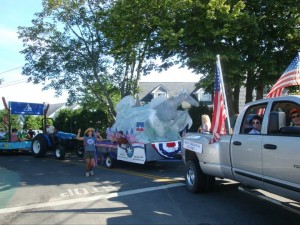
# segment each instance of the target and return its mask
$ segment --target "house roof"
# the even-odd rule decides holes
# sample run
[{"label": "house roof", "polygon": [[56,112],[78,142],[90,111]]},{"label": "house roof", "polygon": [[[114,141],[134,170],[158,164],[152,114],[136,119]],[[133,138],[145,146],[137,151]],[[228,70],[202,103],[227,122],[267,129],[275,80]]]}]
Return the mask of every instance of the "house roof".
[{"label": "house roof", "polygon": [[139,97],[141,101],[149,102],[154,97],[150,94],[154,91],[160,90],[164,90],[168,93],[169,97],[175,96],[179,94],[182,89],[189,90],[190,94],[194,93],[197,89],[195,86],[196,82],[139,82],[140,91],[139,93]]}]

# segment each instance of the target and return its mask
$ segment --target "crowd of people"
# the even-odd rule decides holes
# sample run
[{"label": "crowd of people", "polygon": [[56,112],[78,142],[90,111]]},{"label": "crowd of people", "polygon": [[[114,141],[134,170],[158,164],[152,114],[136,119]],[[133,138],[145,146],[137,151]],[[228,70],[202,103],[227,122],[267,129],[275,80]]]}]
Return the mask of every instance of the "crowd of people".
[{"label": "crowd of people", "polygon": [[9,141],[14,142],[28,140],[32,139],[36,134],[37,133],[30,128],[27,130],[18,131],[17,128],[12,128],[10,134],[10,140],[8,140],[9,138],[9,132],[7,132],[4,128],[0,128],[0,141]]}]

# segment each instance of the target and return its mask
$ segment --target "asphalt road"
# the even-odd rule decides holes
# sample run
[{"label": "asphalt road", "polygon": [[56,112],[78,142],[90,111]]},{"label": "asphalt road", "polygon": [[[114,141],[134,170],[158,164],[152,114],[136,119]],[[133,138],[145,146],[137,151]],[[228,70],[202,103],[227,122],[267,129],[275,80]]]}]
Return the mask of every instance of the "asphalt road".
[{"label": "asphalt road", "polygon": [[227,180],[217,180],[214,192],[203,194],[191,194],[186,188],[184,182],[184,167],[182,162],[160,162],[150,165],[141,165],[126,163],[119,163],[115,169],[108,169],[100,165],[95,168],[95,176],[85,178],[84,163],[82,159],[72,155],[65,160],[60,161],[49,155],[45,158],[37,159],[30,155],[18,154],[0,154],[0,225],[29,224],[110,224],[195,224],[199,225],[254,224],[300,224],[300,215],[286,210],[271,203],[254,198],[237,190],[238,184]]}]

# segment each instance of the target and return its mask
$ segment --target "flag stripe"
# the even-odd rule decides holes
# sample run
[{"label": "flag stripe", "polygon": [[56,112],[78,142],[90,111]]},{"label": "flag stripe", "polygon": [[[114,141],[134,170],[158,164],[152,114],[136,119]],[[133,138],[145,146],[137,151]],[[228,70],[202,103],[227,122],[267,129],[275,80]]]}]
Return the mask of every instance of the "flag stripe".
[{"label": "flag stripe", "polygon": [[300,73],[297,74],[297,71],[293,71],[293,72],[282,76],[280,79],[281,80],[276,82],[276,83],[271,90],[271,91],[274,90],[278,88],[285,87],[285,85],[289,85],[290,83],[294,85],[295,85],[299,84],[300,78]]},{"label": "flag stripe", "polygon": [[298,53],[291,63],[282,75],[271,89],[269,93],[267,94],[266,98],[269,98],[281,96],[282,94],[283,89],[286,87],[298,85],[300,85],[300,54]]}]

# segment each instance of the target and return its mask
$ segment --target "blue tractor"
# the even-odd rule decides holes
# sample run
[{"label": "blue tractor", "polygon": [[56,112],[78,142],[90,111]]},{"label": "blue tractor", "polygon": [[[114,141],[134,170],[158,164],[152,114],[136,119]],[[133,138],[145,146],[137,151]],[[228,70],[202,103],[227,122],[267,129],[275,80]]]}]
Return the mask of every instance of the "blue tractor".
[{"label": "blue tractor", "polygon": [[44,157],[48,151],[54,151],[55,157],[58,159],[65,159],[66,149],[76,149],[78,154],[82,152],[83,146],[82,142],[77,140],[75,134],[56,131],[53,127],[46,125],[47,120],[46,115],[49,108],[49,104],[42,104],[19,102],[11,102],[7,105],[5,100],[2,96],[2,98],[5,108],[8,112],[7,126],[9,131],[11,130],[10,116],[11,114],[26,115],[43,115],[43,126],[42,128],[43,132],[39,133],[30,140],[26,140],[12,141],[11,132],[8,132],[8,136],[6,140],[0,142],[0,151],[16,151],[14,150],[28,151],[32,152],[35,157]]}]

